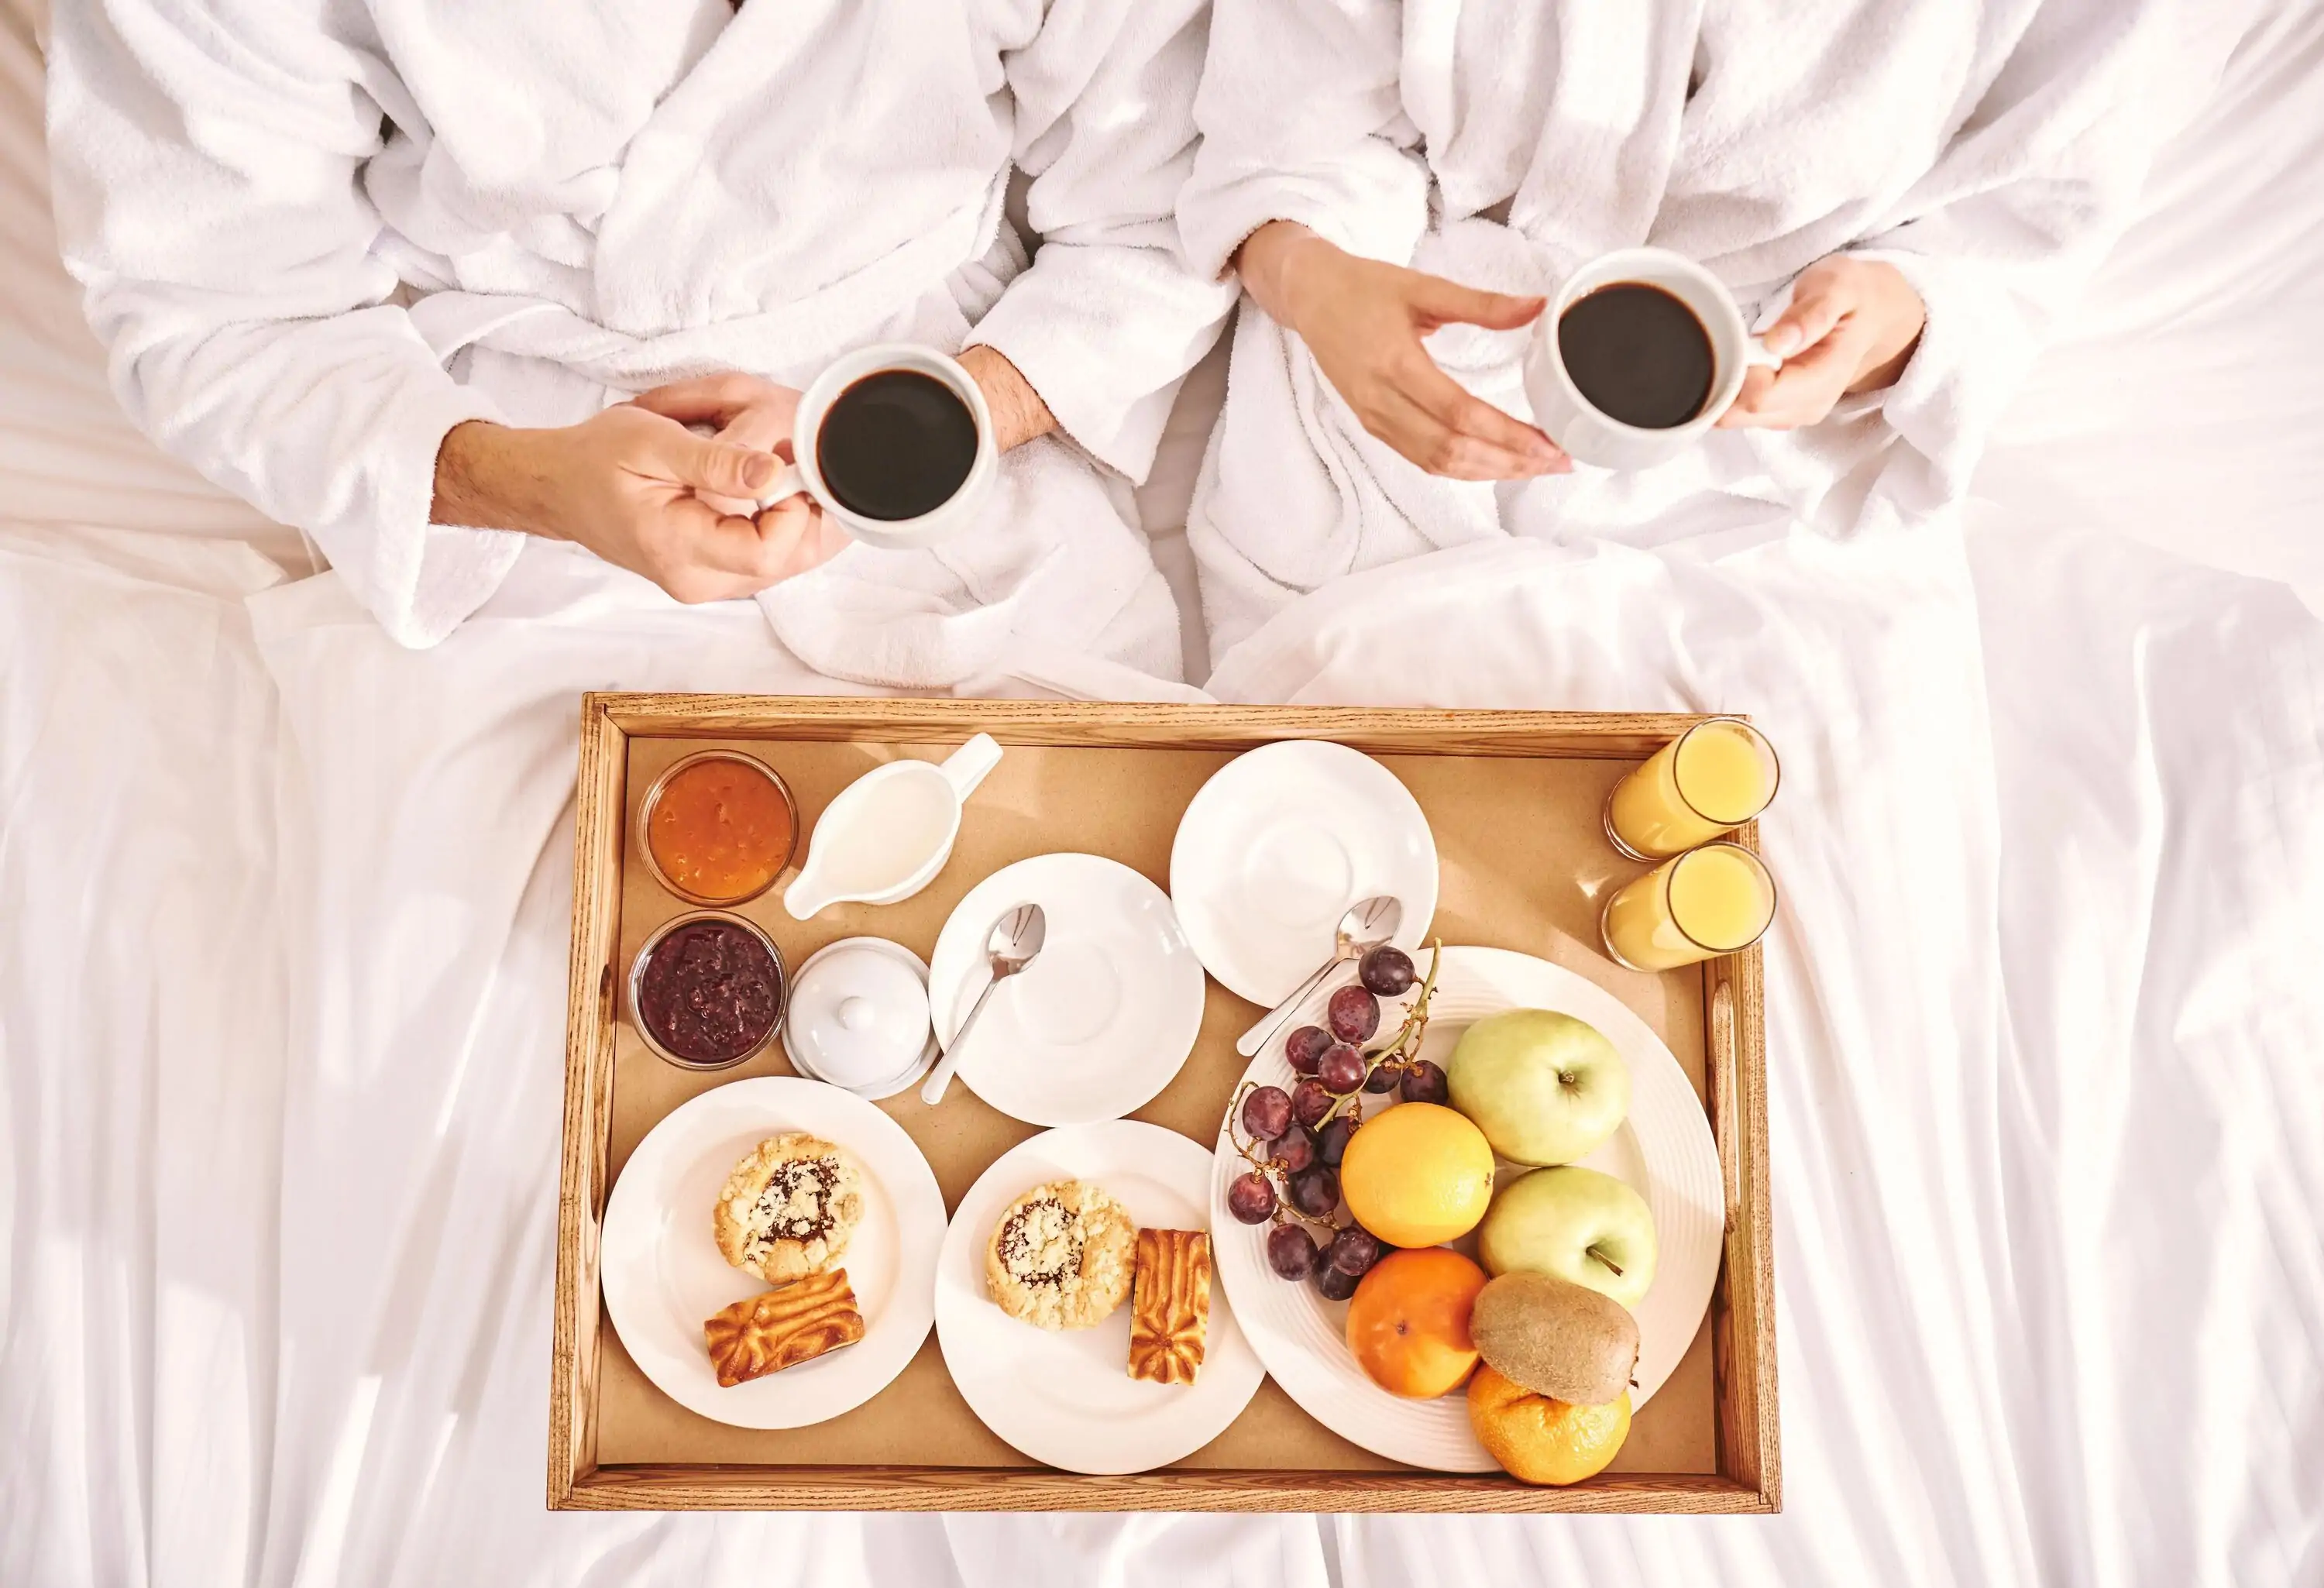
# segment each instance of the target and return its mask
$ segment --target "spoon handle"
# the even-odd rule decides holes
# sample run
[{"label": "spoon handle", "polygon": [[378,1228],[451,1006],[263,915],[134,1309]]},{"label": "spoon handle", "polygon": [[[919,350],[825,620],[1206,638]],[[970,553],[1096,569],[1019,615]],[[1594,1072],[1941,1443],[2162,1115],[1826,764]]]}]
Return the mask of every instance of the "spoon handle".
[{"label": "spoon handle", "polygon": [[1263,1048],[1277,1028],[1304,1004],[1326,977],[1349,956],[1335,954],[1297,988],[1272,1009],[1236,1041],[1236,1050],[1242,1057],[1252,1057]]},{"label": "spoon handle", "polygon": [[993,992],[1004,978],[1001,974],[991,974],[987,983],[925,1082],[919,1094],[924,1103],[933,1105],[942,1102],[956,1070],[964,1041]]}]

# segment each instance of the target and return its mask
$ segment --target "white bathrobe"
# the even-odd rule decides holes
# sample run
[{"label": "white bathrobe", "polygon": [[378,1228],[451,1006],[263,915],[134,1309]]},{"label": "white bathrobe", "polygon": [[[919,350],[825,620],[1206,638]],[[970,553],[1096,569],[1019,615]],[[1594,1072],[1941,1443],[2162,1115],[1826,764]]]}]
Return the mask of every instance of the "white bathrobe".
[{"label": "white bathrobe", "polygon": [[[2160,130],[2148,93],[2172,60],[2174,22],[2162,0],[1218,0],[1196,115],[1203,142],[1179,216],[1194,263],[1221,271],[1247,235],[1274,217],[1303,222],[1349,250],[1484,287],[1547,294],[1575,264],[1607,250],[1649,243],[1692,255],[1720,275],[1761,324],[1781,311],[1798,271],[1836,251],[1888,259],[1912,281],[1929,309],[1921,346],[1895,385],[1800,432],[1717,431],[1680,460],[1629,475],[1597,470],[1502,486],[1431,477],[1365,433],[1299,342],[1247,301],[1238,325],[1225,411],[1208,453],[1189,523],[1216,656],[1300,595],[1347,572],[1506,533],[1692,545],[1710,553],[1807,524],[1831,532],[1918,519],[1961,494],[1985,430],[2006,402],[2050,319],[2116,232]],[[1517,365],[1526,334],[1448,328],[1429,342],[1439,361],[1475,392],[1530,419]]]},{"label": "white bathrobe", "polygon": [[[62,242],[130,414],[165,447],[314,540],[399,641],[438,642],[489,596],[521,551],[522,536],[428,522],[439,439],[466,419],[557,426],[664,381],[733,367],[802,387],[835,355],[879,339],[996,346],[1047,401],[1064,433],[1011,452],[982,522],[934,553],[856,548],[763,600],[779,636],[816,668],[888,686],[949,688],[1028,653],[1090,654],[1176,677],[1176,609],[1137,530],[1128,486],[1146,472],[1179,381],[1215,338],[1232,291],[1182,259],[1171,205],[1189,167],[1205,8],[1199,0],[603,0],[586,5],[362,0],[219,9],[190,0],[92,0],[57,8],[49,126]],[[1001,211],[1011,162],[1029,172],[1028,219],[1047,240],[1032,265]]]}]

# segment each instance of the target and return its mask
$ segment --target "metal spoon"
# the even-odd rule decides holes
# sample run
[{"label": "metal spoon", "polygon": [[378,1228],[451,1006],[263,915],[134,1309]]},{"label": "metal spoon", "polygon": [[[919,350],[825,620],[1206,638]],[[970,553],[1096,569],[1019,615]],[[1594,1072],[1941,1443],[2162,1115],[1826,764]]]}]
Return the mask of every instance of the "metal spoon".
[{"label": "metal spoon", "polygon": [[1401,904],[1391,896],[1371,896],[1351,906],[1339,921],[1333,956],[1292,993],[1277,1005],[1235,1043],[1238,1053],[1247,1057],[1256,1055],[1336,967],[1391,939],[1400,925]]},{"label": "metal spoon", "polygon": [[1038,903],[1017,905],[997,920],[987,937],[989,980],[921,1089],[921,1100],[929,1105],[941,1102],[954,1076],[965,1039],[998,984],[1025,969],[1040,952],[1046,937],[1045,913]]}]

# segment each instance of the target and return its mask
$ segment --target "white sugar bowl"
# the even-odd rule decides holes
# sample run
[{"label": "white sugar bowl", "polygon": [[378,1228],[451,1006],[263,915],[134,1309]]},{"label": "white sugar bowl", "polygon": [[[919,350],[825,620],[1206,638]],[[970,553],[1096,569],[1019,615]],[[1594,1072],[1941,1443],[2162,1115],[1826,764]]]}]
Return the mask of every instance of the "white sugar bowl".
[{"label": "white sugar bowl", "polygon": [[915,1085],[934,1062],[938,1050],[931,1025],[927,965],[909,950],[884,938],[860,937],[833,942],[807,959],[795,973],[782,1029],[784,1046],[795,1071],[876,1101]]}]

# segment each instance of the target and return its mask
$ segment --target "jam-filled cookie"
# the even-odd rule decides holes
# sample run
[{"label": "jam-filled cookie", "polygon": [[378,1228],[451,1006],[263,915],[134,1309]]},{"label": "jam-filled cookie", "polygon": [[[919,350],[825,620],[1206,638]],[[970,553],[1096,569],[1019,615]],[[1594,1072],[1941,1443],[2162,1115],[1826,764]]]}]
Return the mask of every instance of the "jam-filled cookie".
[{"label": "jam-filled cookie", "polygon": [[1135,1227],[1126,1210],[1101,1187],[1082,1181],[1065,1180],[1038,1186],[1010,1205],[996,1225],[988,1247],[985,1273],[993,1299],[1010,1316],[1048,1330],[1084,1328],[1099,1324],[1126,1299],[1131,1285]]},{"label": "jam-filled cookie", "polygon": [[825,1270],[840,1260],[863,1209],[861,1171],[845,1150],[810,1134],[792,1131],[765,1140],[731,1173],[715,1209],[715,1232],[720,1250],[729,1262],[778,1287]]}]

